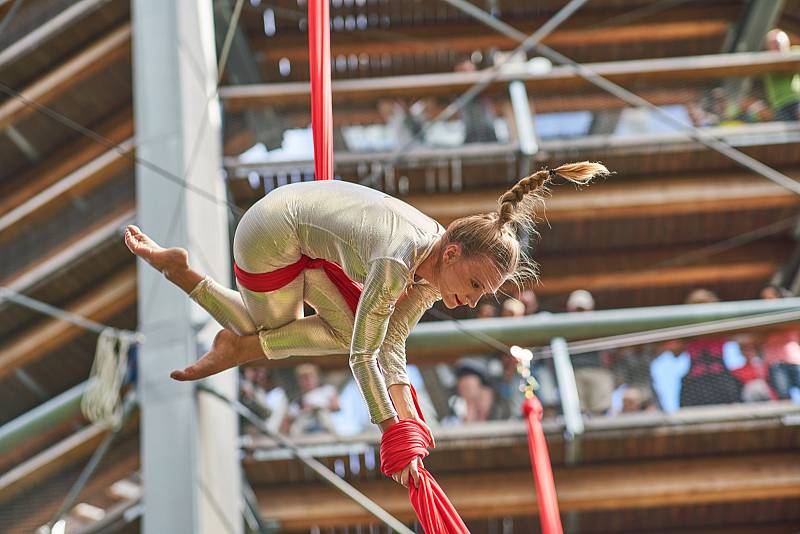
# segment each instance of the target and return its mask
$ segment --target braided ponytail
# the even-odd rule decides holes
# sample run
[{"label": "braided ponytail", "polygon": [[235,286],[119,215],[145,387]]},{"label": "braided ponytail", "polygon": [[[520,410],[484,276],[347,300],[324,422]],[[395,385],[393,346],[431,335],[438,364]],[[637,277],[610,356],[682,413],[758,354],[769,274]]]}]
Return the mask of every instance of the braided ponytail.
[{"label": "braided ponytail", "polygon": [[519,288],[527,281],[538,279],[537,265],[520,245],[519,239],[521,234],[535,235],[536,206],[543,203],[543,197],[547,184],[559,176],[577,184],[587,184],[594,176],[606,176],[610,172],[601,163],[585,162],[565,164],[550,170],[541,170],[521,180],[498,198],[498,210],[494,212],[463,217],[452,222],[444,235],[444,244],[459,243],[465,258],[485,258]]},{"label": "braided ponytail", "polygon": [[[527,226],[533,224],[533,215],[532,211],[536,203],[540,202],[547,183],[559,176],[575,183],[582,184],[588,183],[594,176],[605,176],[610,173],[605,166],[599,163],[585,161],[583,162],[565,164],[555,169],[544,169],[522,179],[498,199],[498,224],[502,227],[509,223],[513,222]],[[522,210],[517,207],[521,204],[529,209]]]}]

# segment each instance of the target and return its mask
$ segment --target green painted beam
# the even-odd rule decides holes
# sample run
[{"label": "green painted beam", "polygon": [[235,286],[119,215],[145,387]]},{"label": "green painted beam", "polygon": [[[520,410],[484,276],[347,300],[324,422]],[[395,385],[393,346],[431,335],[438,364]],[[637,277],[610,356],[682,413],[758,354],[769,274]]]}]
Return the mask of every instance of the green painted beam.
[{"label": "green painted beam", "polygon": [[83,382],[31,410],[0,427],[0,454],[4,453],[14,447],[24,442],[28,439],[55,425],[80,413],[80,405],[83,394],[86,389],[88,382]]},{"label": "green painted beam", "polygon": [[665,306],[608,310],[589,312],[552,314],[542,313],[515,319],[498,318],[460,321],[460,328],[455,328],[451,321],[426,322],[419,324],[408,338],[406,346],[409,356],[420,359],[445,355],[487,352],[487,344],[479,339],[481,335],[488,336],[506,345],[517,345],[525,347],[548,345],[553,337],[564,337],[568,342],[684,325],[770,313],[800,310],[800,298],[741,301],[704,304]]}]

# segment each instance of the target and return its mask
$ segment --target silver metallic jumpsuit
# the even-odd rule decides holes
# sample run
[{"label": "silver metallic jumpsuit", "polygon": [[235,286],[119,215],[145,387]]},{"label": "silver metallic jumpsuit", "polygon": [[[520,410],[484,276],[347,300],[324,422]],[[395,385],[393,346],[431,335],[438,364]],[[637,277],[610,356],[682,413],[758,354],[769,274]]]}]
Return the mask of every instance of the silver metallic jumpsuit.
[{"label": "silver metallic jumpsuit", "polygon": [[[235,233],[233,253],[237,266],[250,273],[270,272],[297,262],[301,255],[328,260],[339,265],[351,279],[364,284],[355,317],[338,290],[321,269],[307,269],[291,282],[278,290],[262,293],[250,291],[238,284],[239,292],[225,288],[207,277],[191,292],[190,297],[203,307],[224,327],[241,335],[258,334],[264,354],[271,359],[344,353],[349,351],[351,369],[365,399],[373,424],[397,415],[386,390],[392,384],[409,384],[406,368],[405,339],[422,315],[441,295],[427,281],[413,278],[415,270],[430,253],[435,243],[444,231],[443,227],[408,204],[373,189],[343,181],[315,181],[287,185],[274,190],[251,207],[244,215]],[[303,301],[316,309],[316,315],[303,317]]]}]

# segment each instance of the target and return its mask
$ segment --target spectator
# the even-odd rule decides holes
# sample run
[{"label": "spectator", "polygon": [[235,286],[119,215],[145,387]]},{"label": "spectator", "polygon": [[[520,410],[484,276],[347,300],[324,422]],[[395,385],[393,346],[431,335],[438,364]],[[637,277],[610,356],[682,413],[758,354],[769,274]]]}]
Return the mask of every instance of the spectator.
[{"label": "spectator", "polygon": [[[797,388],[795,395],[800,396],[800,334],[795,330],[791,331],[775,332],[767,334],[762,347],[764,362],[768,367],[769,381],[780,399],[787,399],[792,398],[792,388]],[[776,286],[766,286],[760,293],[762,299],[781,298],[792,295],[786,289]]]},{"label": "spectator", "polygon": [[754,334],[741,334],[736,337],[742,353],[746,361],[744,365],[731,371],[741,384],[741,401],[746,402],[760,402],[778,399],[776,395],[768,383],[768,372],[767,367],[758,354],[756,340]]},{"label": "spectator", "polygon": [[531,289],[526,289],[520,292],[518,299],[525,305],[525,315],[533,315],[541,312],[540,306],[537,298],[535,292]]},{"label": "spectator", "polygon": [[[764,85],[768,103],[773,113],[774,121],[793,121],[800,120],[800,73],[794,72],[792,73],[770,73],[764,76]],[[785,32],[779,29],[773,29],[766,35],[766,49],[772,51],[782,53],[788,53],[800,49],[800,47],[790,45],[789,37]]]},{"label": "spectator", "polygon": [[242,378],[240,382],[240,390],[242,403],[246,405],[258,415],[263,418],[267,428],[274,432],[279,432],[286,418],[288,407],[288,398],[284,389],[274,383],[268,369],[264,367],[249,366],[244,369]]},{"label": "spectator", "polygon": [[488,372],[486,360],[477,358],[462,358],[457,365],[456,370],[457,383],[455,396],[451,398],[450,404],[454,414],[445,420],[444,423],[457,424],[486,421],[491,417],[494,401],[494,393],[488,382]]},{"label": "spectator", "polygon": [[[594,351],[589,353],[578,354],[572,357],[572,363],[582,412],[597,415],[605,414],[611,406],[612,394],[614,390],[614,378],[612,372],[604,363],[604,357],[598,352]],[[567,302],[567,312],[589,312],[594,310],[595,302],[590,292],[582,289],[571,292]]]},{"label": "spectator", "polygon": [[[690,366],[687,374],[683,377],[680,396],[680,407],[701,405],[733,403],[740,400],[740,384],[730,373],[724,359],[724,347],[728,341],[722,336],[713,337],[697,338],[687,341],[684,346],[690,357]],[[697,304],[719,302],[718,297],[711,291],[704,289],[697,289],[687,297],[686,304]]]},{"label": "spectator", "polygon": [[508,298],[502,303],[502,308],[500,313],[501,317],[510,317],[519,318],[524,316],[526,310],[525,306],[521,301],[514,298]]},{"label": "spectator", "polygon": [[[490,101],[484,97],[477,97],[463,107],[461,111],[461,116],[465,129],[464,143],[486,143],[497,142],[497,137],[494,125],[494,114]],[[476,64],[470,59],[464,59],[456,64],[455,69],[456,72],[475,72],[477,68]]]},{"label": "spectator", "polygon": [[386,134],[390,146],[397,147],[402,147],[414,141],[420,145],[423,141],[421,134],[423,123],[422,104],[409,107],[403,100],[381,99],[378,103],[378,111],[386,124]]},{"label": "spectator", "polygon": [[493,318],[498,316],[498,309],[496,305],[492,302],[488,300],[482,300],[477,307],[476,314],[477,319]]},{"label": "spectator", "polygon": [[[651,385],[650,372],[650,366],[652,359],[652,348],[648,346],[642,347],[628,347],[615,350],[609,353],[610,365],[617,387],[614,394],[619,398],[618,407],[612,406],[612,413],[621,411],[625,411],[622,405],[627,394],[631,398],[634,394],[642,408],[653,405],[654,395]],[[634,389],[635,393],[628,392]]]},{"label": "spectator", "polygon": [[294,436],[306,433],[322,432],[335,433],[335,428],[331,421],[330,414],[339,410],[339,398],[335,387],[329,384],[321,385],[318,366],[311,364],[300,364],[295,371],[296,379],[301,393],[300,398],[292,403],[289,408],[289,416],[291,421],[290,434]]},{"label": "spectator", "polygon": [[775,285],[770,284],[764,287],[761,291],[759,295],[761,299],[767,300],[774,299],[785,298],[793,296],[793,295],[788,289]]},{"label": "spectator", "polygon": [[650,363],[650,374],[652,382],[661,410],[667,413],[675,413],[680,407],[680,399],[682,380],[689,370],[690,360],[688,353],[682,352],[682,343],[676,340],[665,343],[662,347],[662,352]]}]

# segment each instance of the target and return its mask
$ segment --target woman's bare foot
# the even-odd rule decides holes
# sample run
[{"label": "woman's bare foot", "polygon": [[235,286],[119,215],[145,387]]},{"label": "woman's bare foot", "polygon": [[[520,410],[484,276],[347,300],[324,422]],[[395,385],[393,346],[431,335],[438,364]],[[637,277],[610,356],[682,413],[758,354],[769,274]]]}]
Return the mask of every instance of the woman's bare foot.
[{"label": "woman's bare foot", "polygon": [[244,337],[227,330],[221,330],[216,336],[212,344],[212,348],[194,364],[182,370],[173,371],[170,376],[175,380],[184,381],[201,379],[247,362],[254,358],[245,355],[247,351],[240,350]]},{"label": "woman's bare foot", "polygon": [[168,276],[170,274],[184,271],[189,269],[188,260],[188,253],[185,249],[177,247],[167,248],[162,247],[145,234],[136,225],[127,225],[124,235],[125,243],[132,253],[150,263],[154,268]]}]

